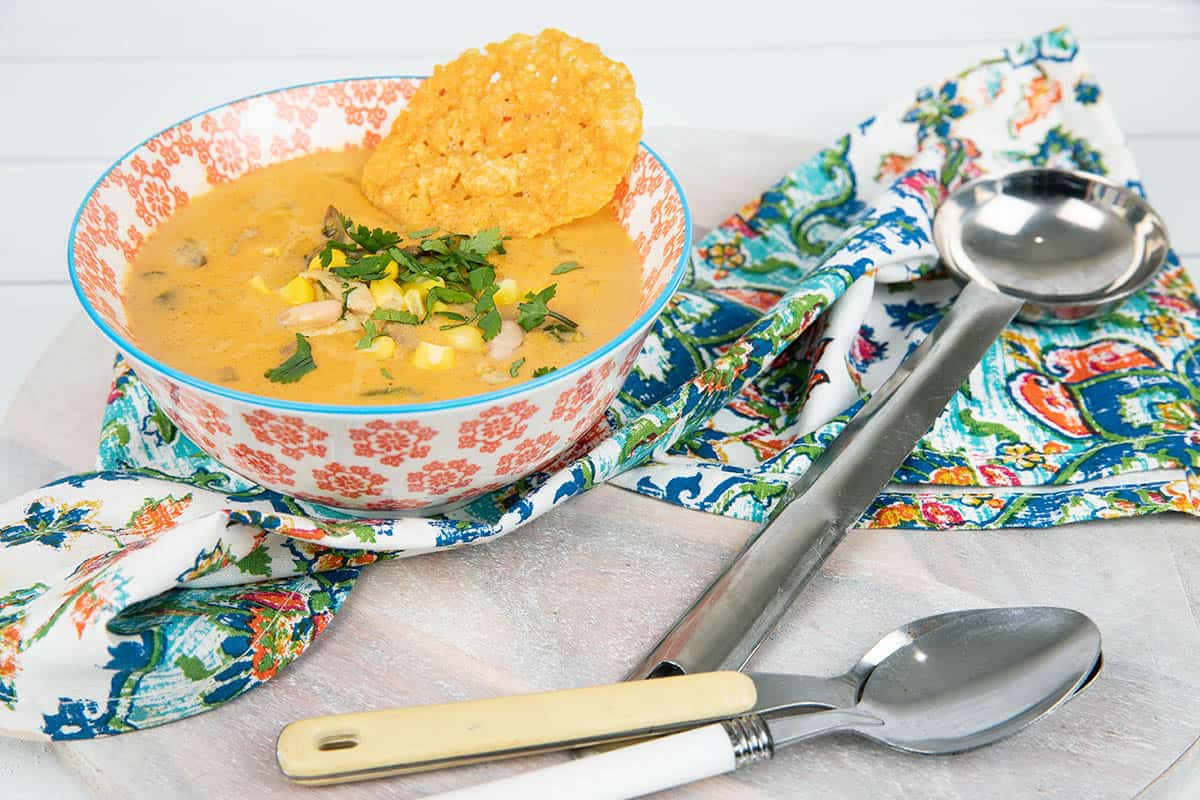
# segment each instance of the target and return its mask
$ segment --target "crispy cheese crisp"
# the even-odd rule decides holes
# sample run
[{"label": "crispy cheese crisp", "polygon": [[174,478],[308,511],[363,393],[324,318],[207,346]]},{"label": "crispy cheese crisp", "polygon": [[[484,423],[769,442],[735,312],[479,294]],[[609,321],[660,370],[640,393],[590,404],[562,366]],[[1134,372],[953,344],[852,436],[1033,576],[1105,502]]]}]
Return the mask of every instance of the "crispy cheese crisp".
[{"label": "crispy cheese crisp", "polygon": [[407,225],[435,225],[449,231],[471,231],[497,226],[507,235],[526,238],[596,212],[611,199],[615,189],[631,167],[642,131],[642,109],[629,68],[606,57],[597,46],[550,28],[535,36],[519,34],[481,50],[471,49],[439,68],[421,85],[363,169],[363,192],[378,207]]}]

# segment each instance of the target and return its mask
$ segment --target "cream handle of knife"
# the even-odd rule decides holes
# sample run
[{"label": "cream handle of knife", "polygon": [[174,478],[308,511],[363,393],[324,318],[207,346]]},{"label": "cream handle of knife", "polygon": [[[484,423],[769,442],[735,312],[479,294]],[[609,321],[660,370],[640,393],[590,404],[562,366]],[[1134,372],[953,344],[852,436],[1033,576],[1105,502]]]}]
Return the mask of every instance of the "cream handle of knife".
[{"label": "cream handle of knife", "polygon": [[599,741],[636,737],[745,713],[753,707],[757,698],[753,680],[743,673],[728,671],[625,682],[617,684],[465,702],[328,716],[298,721],[284,727],[277,742],[277,760],[284,775],[297,782],[316,785],[347,782],[581,746]]}]

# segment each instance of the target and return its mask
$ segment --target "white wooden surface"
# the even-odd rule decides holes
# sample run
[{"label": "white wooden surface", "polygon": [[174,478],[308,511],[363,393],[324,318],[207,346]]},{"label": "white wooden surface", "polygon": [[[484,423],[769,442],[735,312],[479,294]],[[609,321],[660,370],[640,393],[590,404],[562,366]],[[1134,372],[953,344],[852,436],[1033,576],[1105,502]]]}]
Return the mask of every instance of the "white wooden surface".
[{"label": "white wooden surface", "polygon": [[[1200,264],[1200,229],[1191,194],[1200,181],[1200,3],[1184,1],[995,0],[991,2],[862,2],[652,3],[645,0],[612,0],[591,4],[522,0],[501,3],[299,2],[45,2],[0,1],[0,109],[0,217],[7,223],[0,253],[0,336],[7,344],[0,359],[0,419],[33,365],[74,314],[75,304],[65,277],[65,241],[71,218],[85,190],[111,160],[142,139],[188,114],[235,97],[283,85],[347,75],[421,73],[465,46],[552,24],[596,41],[629,64],[638,81],[648,127],[677,126],[739,130],[825,141],[881,106],[1023,37],[1065,22],[1074,29],[1134,148],[1150,198],[1164,215],[1184,260]],[[0,742],[0,796],[11,797],[83,796],[84,787],[103,784],[85,768],[63,769],[44,746]],[[32,484],[31,475],[9,464],[0,485],[9,491]],[[762,186],[757,175],[746,186]]]}]

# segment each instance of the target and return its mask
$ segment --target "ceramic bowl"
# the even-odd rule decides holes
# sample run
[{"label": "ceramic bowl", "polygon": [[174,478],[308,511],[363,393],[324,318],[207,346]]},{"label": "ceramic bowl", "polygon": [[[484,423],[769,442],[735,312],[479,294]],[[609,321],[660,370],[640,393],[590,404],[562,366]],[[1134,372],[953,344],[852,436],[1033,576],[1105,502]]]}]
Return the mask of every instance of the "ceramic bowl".
[{"label": "ceramic bowl", "polygon": [[635,243],[643,262],[637,317],[621,334],[583,358],[545,376],[491,393],[440,402],[386,406],[341,406],[290,402],[247,394],[200,380],[144,353],[127,325],[122,300],[122,275],[146,237],[190,197],[254,169],[322,149],[376,145],[421,81],[416,77],[387,77],[339,80],[272,91],[219,106],[182,121],[138,145],[109,168],[86,195],[72,227],[68,253],[71,280],[85,312],[124,355],[164,412],[203,450],[238,473],[275,491],[341,508],[393,512],[450,505],[515,480],[551,462],[598,423],[626,377],[647,332],[676,289],[684,273],[692,231],[682,189],[665,163],[644,144],[614,198],[620,221]]}]

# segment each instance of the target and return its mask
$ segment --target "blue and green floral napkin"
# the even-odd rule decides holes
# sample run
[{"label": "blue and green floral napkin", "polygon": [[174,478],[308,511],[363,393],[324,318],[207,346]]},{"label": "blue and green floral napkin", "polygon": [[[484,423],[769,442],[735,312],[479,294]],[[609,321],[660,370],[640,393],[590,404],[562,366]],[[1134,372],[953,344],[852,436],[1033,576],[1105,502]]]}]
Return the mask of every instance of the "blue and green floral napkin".
[{"label": "blue and green floral napkin", "polygon": [[[99,472],[65,478],[0,506],[0,734],[68,739],[114,734],[180,719],[223,703],[267,680],[302,652],[335,615],[365,564],[501,536],[603,481],[687,507],[758,521],[839,431],[865,398],[938,322],[958,289],[939,272],[929,234],[933,212],[948,190],[977,175],[1031,165],[1054,165],[1086,170],[1141,191],[1129,150],[1070,32],[1060,29],[1018,44],[866,120],[777,183],[697,245],[689,278],[658,321],[606,421],[547,470],[471,503],[450,516],[367,522],[256,487],[204,455],[157,409],[133,373],[119,361],[101,435]],[[1105,318],[1062,328],[1011,324],[861,522],[864,527],[955,528],[1036,527],[1173,510],[1197,514],[1200,377],[1196,356],[1200,311],[1184,270],[1173,255],[1151,286]]]}]

